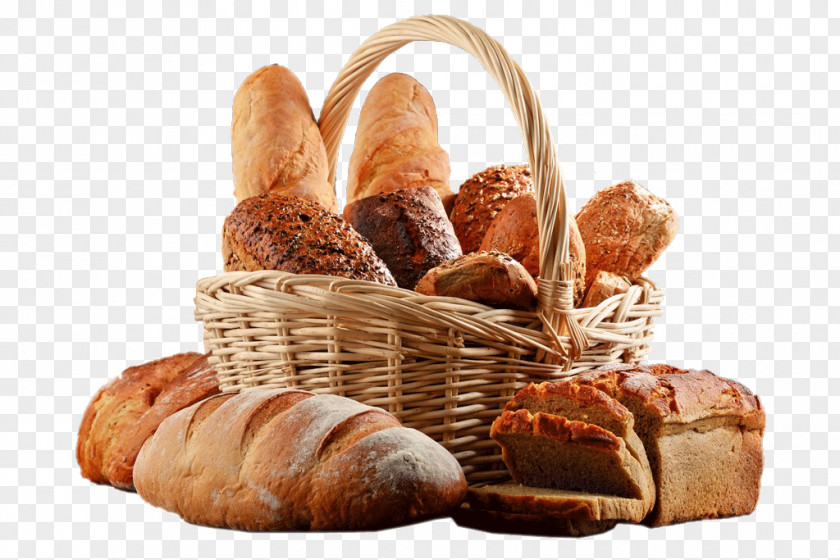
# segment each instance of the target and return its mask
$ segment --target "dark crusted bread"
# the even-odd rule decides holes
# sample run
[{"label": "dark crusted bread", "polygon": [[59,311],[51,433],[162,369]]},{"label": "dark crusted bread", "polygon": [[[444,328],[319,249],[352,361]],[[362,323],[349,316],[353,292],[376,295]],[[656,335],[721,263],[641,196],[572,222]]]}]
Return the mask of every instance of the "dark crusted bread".
[{"label": "dark crusted bread", "polygon": [[315,394],[297,389],[255,389],[235,394],[225,394],[205,400],[168,418],[145,444],[136,462],[135,477],[138,493],[149,503],[176,513],[191,523],[253,531],[334,530],[367,530],[395,526],[443,515],[463,501],[467,484],[458,462],[445,448],[417,430],[404,427],[389,413],[337,395]]},{"label": "dark crusted bread", "polygon": [[474,508],[466,503],[452,513],[453,520],[460,526],[495,533],[558,537],[582,537],[606,532],[614,528],[618,521],[612,520],[598,521],[588,520],[570,519],[540,512],[532,514]]},{"label": "dark crusted bread", "polygon": [[452,226],[447,217],[439,195],[430,185],[370,196],[351,203],[344,208],[344,217],[354,228],[368,240],[378,256],[385,262],[400,287],[413,290],[422,276],[430,269],[452,259],[461,256],[461,248]]},{"label": "dark crusted bread", "polygon": [[415,291],[426,295],[456,297],[478,302],[492,307],[530,310],[535,308],[537,303],[537,286],[535,281],[523,266],[507,255],[496,252],[484,252],[465,255],[429,270],[416,285]]},{"label": "dark crusted bread", "polygon": [[657,486],[658,499],[656,506],[644,523],[655,526],[696,519],[742,515],[754,511],[758,499],[763,462],[762,441],[766,418],[760,400],[740,383],[716,375],[709,371],[685,370],[662,364],[649,366],[617,365],[598,368],[574,377],[572,383],[596,387],[619,401],[634,414],[635,429],[644,444]]},{"label": "dark crusted bread", "polygon": [[222,250],[226,271],[239,270],[277,270],[300,274],[322,274],[396,285],[391,273],[364,238],[340,217],[332,214],[316,203],[298,198],[270,193],[245,199],[239,203],[225,222],[223,230]]},{"label": "dark crusted bread", "polygon": [[460,186],[450,217],[464,254],[478,251],[488,227],[499,212],[515,197],[526,192],[533,191],[531,172],[527,164],[513,166],[499,165],[490,167],[472,176]]},{"label": "dark crusted bread", "polygon": [[77,446],[77,459],[84,477],[94,482],[129,490],[133,489],[133,469],[137,455],[146,439],[152,435],[164,419],[181,409],[218,392],[219,388],[216,372],[209,367],[207,355],[190,352],[176,355],[126,369],[121,376],[110,381],[98,391],[86,409],[79,430]]}]

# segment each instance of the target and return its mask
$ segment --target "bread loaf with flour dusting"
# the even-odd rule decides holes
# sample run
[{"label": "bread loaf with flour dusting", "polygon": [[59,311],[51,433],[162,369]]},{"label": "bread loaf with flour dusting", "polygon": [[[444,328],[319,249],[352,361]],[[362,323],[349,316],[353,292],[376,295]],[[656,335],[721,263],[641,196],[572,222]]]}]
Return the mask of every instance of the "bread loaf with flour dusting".
[{"label": "bread loaf with flour dusting", "polygon": [[442,515],[462,502],[466,491],[465,478],[457,461],[448,451],[421,432],[402,427],[397,419],[387,412],[335,395],[319,395],[296,389],[257,389],[243,393],[217,395],[171,416],[144,445],[137,460],[134,477],[137,491],[145,500],[197,524],[254,531],[333,530],[364,530],[395,526]]}]

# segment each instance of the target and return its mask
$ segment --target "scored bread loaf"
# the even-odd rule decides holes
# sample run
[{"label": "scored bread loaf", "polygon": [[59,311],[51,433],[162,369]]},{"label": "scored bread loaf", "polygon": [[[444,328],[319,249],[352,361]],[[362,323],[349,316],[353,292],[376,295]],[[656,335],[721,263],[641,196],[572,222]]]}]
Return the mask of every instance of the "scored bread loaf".
[{"label": "scored bread loaf", "polygon": [[462,502],[467,484],[458,462],[444,448],[417,430],[402,427],[397,419],[386,412],[343,397],[290,389],[256,389],[236,394],[223,394],[203,401],[168,418],[142,449],[135,468],[135,482],[141,498],[197,524],[254,531],[331,530],[365,530],[394,526],[442,515]]},{"label": "scored bread loaf", "polygon": [[430,185],[375,195],[352,202],[344,210],[344,217],[355,229],[368,240],[378,256],[385,262],[400,287],[413,290],[418,281],[428,270],[445,262],[461,256],[461,249],[438,193]]},{"label": "scored bread loaf", "polygon": [[512,200],[521,194],[533,191],[533,187],[530,168],[527,164],[513,166],[503,165],[492,166],[472,176],[460,186],[450,216],[456,234],[461,244],[464,254],[478,251],[487,230],[494,218]]},{"label": "scored bread loaf", "polygon": [[578,227],[585,246],[586,256],[586,285],[591,286],[598,271],[608,271],[635,281],[658,258],[675,237],[678,226],[677,215],[668,203],[633,181],[627,181],[601,190],[586,203],[576,217]]},{"label": "scored bread loaf", "polygon": [[133,490],[133,470],[136,458],[146,439],[151,436],[165,418],[183,408],[219,392],[218,380],[208,361],[209,355],[187,352],[128,368],[118,377],[111,380],[96,393],[85,411],[79,428],[76,454],[82,476],[96,483],[107,484],[127,490]]},{"label": "scored bread loaf", "polygon": [[766,418],[760,400],[741,384],[718,376],[706,370],[685,370],[666,365],[638,366],[621,364],[594,369],[570,379],[571,383],[593,386],[615,398],[634,414],[634,428],[644,444],[657,487],[657,504],[644,523],[656,526],[696,519],[742,515],[754,511],[758,500],[763,462],[762,441]]},{"label": "scored bread loaf", "polygon": [[[510,200],[497,214],[488,227],[479,248],[479,251],[498,251],[509,255],[518,261],[535,277],[539,277],[539,233],[535,192],[525,192]],[[569,255],[574,274],[574,305],[578,306],[583,298],[585,287],[586,254],[584,245],[574,218],[570,213],[569,217]]]},{"label": "scored bread loaf", "polygon": [[492,307],[528,310],[536,308],[537,299],[537,284],[524,267],[509,256],[498,252],[485,252],[464,255],[429,270],[417,283],[415,290],[423,295],[457,297],[484,304]]},{"label": "scored bread loaf", "polygon": [[239,203],[223,224],[222,250],[225,271],[277,270],[300,274],[322,274],[377,282],[389,285],[396,285],[391,273],[364,238],[340,217],[332,214],[319,205],[303,199],[271,193],[246,199]]},{"label": "scored bread loaf", "polygon": [[285,67],[274,64],[259,69],[246,78],[234,97],[232,128],[232,160],[236,202],[250,197],[270,192],[300,197],[321,204],[326,210],[335,213],[337,209],[334,191],[328,180],[328,165],[326,151],[305,90],[293,73]]},{"label": "scored bread loaf", "polygon": [[433,101],[427,90],[411,76],[394,72],[379,80],[368,94],[361,110],[353,152],[350,159],[347,186],[347,203],[374,195],[403,189],[430,186],[436,190],[446,206],[453,197],[449,184],[450,167],[448,154],[438,144],[437,117]]}]

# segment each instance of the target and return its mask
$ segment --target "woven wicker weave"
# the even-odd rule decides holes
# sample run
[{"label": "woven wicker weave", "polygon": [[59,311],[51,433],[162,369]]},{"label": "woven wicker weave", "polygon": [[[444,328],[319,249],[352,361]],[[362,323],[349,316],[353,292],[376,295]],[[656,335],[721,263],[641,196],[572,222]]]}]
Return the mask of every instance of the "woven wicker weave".
[{"label": "woven wicker weave", "polygon": [[455,298],[431,297],[370,282],[315,275],[297,275],[274,271],[231,272],[198,281],[195,317],[204,323],[205,343],[217,362],[222,391],[237,391],[258,386],[293,387],[342,395],[393,412],[406,426],[416,428],[438,440],[459,459],[471,484],[508,476],[496,444],[489,437],[489,426],[518,388],[527,382],[567,376],[609,363],[640,361],[647,353],[655,316],[661,315],[662,290],[643,279],[624,294],[613,296],[594,308],[572,309],[571,268],[569,264],[565,191],[547,125],[536,96],[522,71],[495,40],[467,22],[444,16],[424,16],[395,23],[372,36],[351,56],[326,98],[320,122],[334,180],[339,145],[351,107],[365,81],[383,58],[409,42],[431,40],[451,43],[476,57],[500,85],[519,123],[528,153],[537,196],[541,254],[538,311],[532,312],[498,309]]}]

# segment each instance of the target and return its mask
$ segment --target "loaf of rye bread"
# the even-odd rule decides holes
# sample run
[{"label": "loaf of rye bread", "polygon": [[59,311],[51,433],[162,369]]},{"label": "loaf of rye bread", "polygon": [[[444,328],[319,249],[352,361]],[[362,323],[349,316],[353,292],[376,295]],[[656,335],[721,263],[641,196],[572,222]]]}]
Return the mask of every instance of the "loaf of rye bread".
[{"label": "loaf of rye bread", "polygon": [[635,280],[659,257],[676,235],[678,224],[677,215],[668,203],[633,181],[628,181],[601,190],[587,202],[576,216],[577,223],[586,250],[586,285],[590,286],[599,271],[606,271]]},{"label": "loaf of rye bread", "polygon": [[318,204],[298,198],[270,193],[249,198],[238,204],[225,221],[221,240],[225,271],[277,270],[300,274],[323,274],[346,278],[372,281],[390,285],[397,285],[388,269],[365,239],[340,217],[332,214]]},{"label": "loaf of rye bread", "polygon": [[400,287],[412,290],[429,269],[461,256],[461,249],[438,193],[429,185],[370,196],[351,203],[344,208],[344,217],[358,232],[368,240],[378,256],[385,262]]},{"label": "loaf of rye bread", "polygon": [[395,526],[442,515],[462,502],[467,484],[458,462],[444,448],[417,430],[402,427],[397,419],[386,412],[340,396],[313,393],[295,389],[256,389],[236,394],[224,394],[203,401],[168,418],[142,448],[135,469],[136,490],[147,502],[175,513],[195,524],[255,531],[332,530],[366,530]]},{"label": "loaf of rye bread", "polygon": [[437,138],[437,117],[433,101],[427,90],[411,76],[394,72],[379,80],[367,95],[360,114],[354,147],[349,164],[347,191],[348,204],[373,195],[429,185],[436,190],[446,206],[450,204],[453,196],[449,186],[449,155],[439,146]]},{"label": "loaf of rye bread", "polygon": [[111,380],[97,392],[85,411],[78,433],[77,460],[81,468],[82,476],[94,482],[129,490],[133,490],[133,470],[136,458],[146,439],[152,435],[163,420],[172,414],[194,403],[219,392],[219,386],[215,371],[210,368],[207,355],[187,352],[126,369],[119,377]]},{"label": "loaf of rye bread", "polygon": [[299,197],[321,204],[328,212],[337,212],[334,190],[328,180],[328,165],[326,151],[305,90],[293,73],[285,67],[274,64],[259,69],[246,78],[234,97],[232,127],[232,158],[235,195],[238,202],[250,197],[270,192]]},{"label": "loaf of rye bread", "polygon": [[[532,276],[539,277],[540,239],[537,218],[537,210],[535,192],[525,192],[510,200],[498,213],[488,227],[479,248],[480,251],[498,251],[509,255],[521,263]],[[574,217],[569,214],[569,255],[574,274],[574,305],[579,306],[584,296],[586,261],[585,248]]]}]

